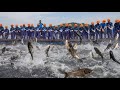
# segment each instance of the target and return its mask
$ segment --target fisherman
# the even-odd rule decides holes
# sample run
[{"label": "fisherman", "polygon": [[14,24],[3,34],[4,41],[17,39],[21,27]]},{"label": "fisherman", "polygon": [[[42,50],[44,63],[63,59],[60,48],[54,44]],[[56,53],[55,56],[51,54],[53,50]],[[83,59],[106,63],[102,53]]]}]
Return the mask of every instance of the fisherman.
[{"label": "fisherman", "polygon": [[101,24],[101,39],[103,38],[103,34],[105,39],[107,34],[106,22],[105,24],[106,20],[103,20]]},{"label": "fisherman", "polygon": [[49,24],[49,28],[48,26],[46,33],[45,34],[46,39],[51,39],[52,35],[52,29],[53,31],[52,24]]},{"label": "fisherman", "polygon": [[74,29],[71,24],[69,24],[70,34],[70,39],[74,39],[74,36],[75,32],[74,34]]},{"label": "fisherman", "polygon": [[20,28],[20,33],[18,34],[22,37],[20,38],[23,39],[23,32],[24,34],[23,29],[23,25],[21,23],[19,30]]},{"label": "fisherman", "polygon": [[22,37],[21,33],[22,35],[21,31],[22,32],[21,28],[24,26],[21,24],[18,30],[18,38],[21,39],[21,35]]},{"label": "fisherman", "polygon": [[29,28],[29,39],[32,39],[32,25],[33,27],[32,23]]},{"label": "fisherman", "polygon": [[3,28],[2,24],[0,24],[0,37],[1,35],[3,39],[3,37],[4,27]]},{"label": "fisherman", "polygon": [[30,28],[31,28],[29,23],[27,28],[26,26],[27,38],[28,39],[30,39]]},{"label": "fisherman", "polygon": [[86,22],[84,29],[84,35],[86,39],[88,39],[89,33],[89,27],[87,23]]},{"label": "fisherman", "polygon": [[119,28],[119,21],[120,20],[116,19],[114,25],[113,34],[115,39],[116,34],[117,35]]},{"label": "fisherman", "polygon": [[96,26],[95,24],[95,28],[96,32],[95,30],[96,34],[96,40],[100,39],[100,35],[101,29],[100,21],[98,19]]},{"label": "fisherman", "polygon": [[16,37],[14,38],[18,39],[19,35],[19,29],[18,24],[16,24],[15,31],[15,35]]},{"label": "fisherman", "polygon": [[58,37],[56,36],[58,32],[58,26],[55,26],[52,31],[52,41],[54,39],[58,39]]},{"label": "fisherman", "polygon": [[109,21],[111,20],[109,19],[106,20],[109,22],[106,23],[107,29],[107,34],[108,38],[112,38],[113,36],[112,32],[113,34],[113,23]]},{"label": "fisherman", "polygon": [[43,25],[43,22],[42,24],[40,19],[39,22],[39,29],[42,29]]},{"label": "fisherman", "polygon": [[[55,39],[59,39],[59,30],[57,26],[54,28],[54,37]],[[62,24],[59,25],[62,26]]]},{"label": "fisherman", "polygon": [[40,39],[40,31],[39,24],[36,25],[38,26],[34,29],[36,30],[35,33],[35,37],[38,39]]},{"label": "fisherman", "polygon": [[28,38],[27,37],[27,33],[25,24],[23,24],[22,32],[23,38],[24,39]]},{"label": "fisherman", "polygon": [[74,24],[74,39],[78,39],[78,35],[76,33],[80,32],[79,31],[78,32],[79,28],[77,24]]},{"label": "fisherman", "polygon": [[65,36],[64,34],[65,39],[69,40],[70,39],[69,30],[70,32],[69,25],[70,24],[66,24],[64,31],[65,29]]},{"label": "fisherman", "polygon": [[62,23],[59,28],[59,39],[61,39],[62,41],[63,37],[63,30],[64,28]]},{"label": "fisherman", "polygon": [[34,39],[35,29],[33,24],[31,24],[30,29],[30,38],[33,39]]},{"label": "fisherman", "polygon": [[10,29],[11,39],[15,39],[15,29],[13,24],[12,23]]},{"label": "fisherman", "polygon": [[114,24],[113,33],[114,39],[117,34],[117,32],[119,25],[118,20],[116,19]]},{"label": "fisherman", "polygon": [[47,29],[46,24],[43,24],[42,31],[42,33],[43,37],[41,38],[46,39],[46,35],[45,37]]},{"label": "fisherman", "polygon": [[57,26],[53,26],[55,27],[51,26],[48,30],[49,31],[49,35],[50,37],[48,38],[52,40],[55,39],[54,36],[55,32],[54,34],[54,28],[57,28]]},{"label": "fisherman", "polygon": [[[95,39],[95,27],[94,22],[91,22],[90,29],[90,39],[96,40]],[[92,37],[93,37],[93,38],[92,39]]]},{"label": "fisherman", "polygon": [[62,33],[63,37],[63,40],[67,38],[68,29],[67,31],[68,28],[68,25],[70,24],[66,23],[64,28],[63,29]]},{"label": "fisherman", "polygon": [[[119,34],[119,36],[120,36],[120,20],[118,20],[119,26],[118,26],[118,34]],[[120,37],[119,38],[120,38]]]},{"label": "fisherman", "polygon": [[8,26],[5,26],[4,33],[3,32],[4,38],[4,39],[8,39],[9,35],[9,31]]},{"label": "fisherman", "polygon": [[[85,40],[84,34],[85,36],[85,30],[82,23],[81,25],[80,23],[80,29],[79,27],[80,34]],[[77,33],[79,33],[78,31]]]},{"label": "fisherman", "polygon": [[69,35],[69,39],[72,39],[72,35],[74,32],[73,31],[72,24],[69,24],[69,28],[68,26],[69,30],[68,35]]}]

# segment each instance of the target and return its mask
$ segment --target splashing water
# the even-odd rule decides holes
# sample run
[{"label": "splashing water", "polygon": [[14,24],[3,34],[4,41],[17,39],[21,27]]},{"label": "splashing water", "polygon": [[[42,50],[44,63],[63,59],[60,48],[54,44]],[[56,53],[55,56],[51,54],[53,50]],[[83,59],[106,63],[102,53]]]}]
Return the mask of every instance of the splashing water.
[{"label": "splashing water", "polygon": [[[27,48],[27,45],[24,45],[18,44],[14,46],[12,45],[0,45],[0,49],[1,49],[5,46],[11,50],[5,51],[5,53],[0,55],[0,77],[5,78],[64,78],[64,74],[58,71],[60,69],[66,72],[71,72],[69,71],[75,70],[79,68],[89,68],[93,70],[93,71],[89,76],[88,74],[87,78],[112,78],[110,77],[119,78],[120,76],[120,65],[111,60],[110,59],[109,54],[109,50],[108,50],[104,52],[105,47],[106,49],[107,43],[105,44],[101,43],[100,45],[96,46],[102,53],[105,59],[103,63],[101,59],[94,51],[94,46],[88,43],[89,44],[84,44],[78,45],[77,53],[83,61],[83,63],[80,62],[74,58],[71,57],[66,48],[64,45],[51,45],[49,52],[48,51],[49,57],[46,57],[45,51],[48,44],[37,44],[33,44],[34,53],[33,54],[33,60],[32,60]],[[120,54],[120,48],[112,50],[114,54],[116,59],[120,62],[120,57],[119,52]],[[92,58],[91,53],[91,52],[93,53],[95,58]],[[11,57],[17,57],[13,60],[11,60]],[[41,49],[36,48],[36,45],[40,48]],[[1,50],[0,52],[1,54]],[[80,76],[79,78],[81,78]]]}]

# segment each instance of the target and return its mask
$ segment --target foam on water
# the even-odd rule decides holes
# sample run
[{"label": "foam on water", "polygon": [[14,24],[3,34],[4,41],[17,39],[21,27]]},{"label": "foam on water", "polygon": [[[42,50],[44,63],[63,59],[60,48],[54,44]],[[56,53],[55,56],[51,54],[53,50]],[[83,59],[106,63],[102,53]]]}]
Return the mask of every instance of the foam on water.
[{"label": "foam on water", "polygon": [[[60,69],[67,72],[71,71],[78,68],[92,68],[94,73],[87,77],[97,78],[112,77],[120,77],[120,65],[113,61],[109,59],[109,52],[111,49],[104,52],[104,48],[105,49],[107,45],[101,43],[100,45],[96,45],[95,47],[96,47],[101,51],[105,58],[104,62],[102,62],[101,58],[98,57],[94,50],[94,46],[88,43],[88,44],[83,45],[78,45],[78,47],[77,52],[81,59],[82,58],[86,58],[84,59],[83,59],[83,63],[80,62],[74,58],[71,57],[64,45],[51,45],[49,52],[48,51],[49,57],[46,57],[45,51],[47,47],[47,43],[46,45],[44,44],[33,44],[33,58],[34,56],[33,61],[28,51],[27,45],[16,44],[15,46],[11,45],[5,47],[10,48],[10,50],[5,52],[4,54],[0,56],[0,66],[4,66],[7,67],[7,65],[11,63],[11,57],[13,56],[17,56],[18,54],[18,58],[13,61],[12,62],[14,63],[14,67],[17,69],[18,67],[20,70],[20,72],[27,73],[28,73],[28,77],[43,77],[47,78],[48,76],[50,78],[54,77],[63,78],[64,76],[64,74],[60,73],[59,70]],[[112,50],[116,59],[119,61],[120,61],[120,57],[119,52],[120,54],[120,48]],[[92,51],[95,57],[96,58],[92,58],[91,53]],[[1,49],[6,45],[0,45],[0,49]],[[40,51],[37,47],[36,49],[36,45],[40,48]],[[24,77],[23,75],[22,77]],[[7,72],[6,73],[7,75]],[[35,74],[32,74],[33,73]],[[32,76],[29,76],[30,75]]]}]

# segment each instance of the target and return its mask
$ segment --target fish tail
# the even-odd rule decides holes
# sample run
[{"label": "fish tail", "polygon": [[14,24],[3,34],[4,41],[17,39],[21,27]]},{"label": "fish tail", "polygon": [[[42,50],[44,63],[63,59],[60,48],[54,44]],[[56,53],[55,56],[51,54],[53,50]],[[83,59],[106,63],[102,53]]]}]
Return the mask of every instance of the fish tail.
[{"label": "fish tail", "polygon": [[47,55],[46,53],[46,57],[49,57],[48,53]]},{"label": "fish tail", "polygon": [[118,60],[113,60],[117,63],[120,64],[120,62],[116,61]]},{"label": "fish tail", "polygon": [[102,57],[101,55],[102,59],[103,61],[104,59],[103,55]]},{"label": "fish tail", "polygon": [[69,76],[68,73],[64,72],[65,76],[64,78],[67,78]]},{"label": "fish tail", "polygon": [[31,53],[30,52],[32,59],[33,61],[33,54]]}]

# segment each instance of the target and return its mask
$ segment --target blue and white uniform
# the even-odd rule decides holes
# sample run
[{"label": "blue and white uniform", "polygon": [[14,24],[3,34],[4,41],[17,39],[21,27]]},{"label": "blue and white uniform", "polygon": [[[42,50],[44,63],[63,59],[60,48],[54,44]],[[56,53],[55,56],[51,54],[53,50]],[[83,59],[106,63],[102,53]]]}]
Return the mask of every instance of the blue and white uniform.
[{"label": "blue and white uniform", "polygon": [[96,37],[96,41],[98,39],[100,39],[101,31],[101,26],[98,22],[95,26]]},{"label": "blue and white uniform", "polygon": [[101,23],[101,40],[103,37],[103,35],[105,39],[107,36],[107,32],[106,23]]},{"label": "blue and white uniform", "polygon": [[3,36],[4,34],[4,39],[8,39],[9,35],[9,29],[7,28],[4,29],[4,33]]},{"label": "blue and white uniform", "polygon": [[95,26],[94,25],[90,25],[90,39],[95,39]]},{"label": "blue and white uniform", "polygon": [[3,37],[4,27],[2,25],[0,28],[0,37],[1,35],[3,39]]},{"label": "blue and white uniform", "polygon": [[15,29],[12,25],[10,29],[11,39],[15,39]]},{"label": "blue and white uniform", "polygon": [[[74,27],[74,39],[78,39],[79,38],[78,35],[76,33],[79,33],[79,31],[78,30],[80,29],[78,27]],[[77,32],[75,33],[75,32]]]},{"label": "blue and white uniform", "polygon": [[107,22],[109,23],[106,23],[107,30],[107,34],[108,38],[112,38],[113,36],[113,23],[111,22]]}]

